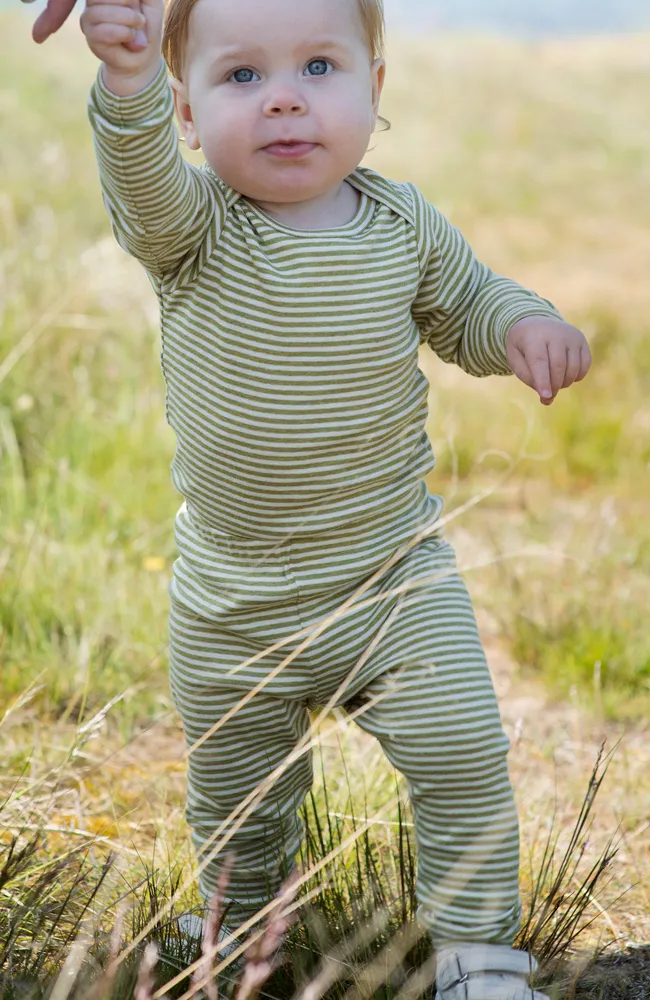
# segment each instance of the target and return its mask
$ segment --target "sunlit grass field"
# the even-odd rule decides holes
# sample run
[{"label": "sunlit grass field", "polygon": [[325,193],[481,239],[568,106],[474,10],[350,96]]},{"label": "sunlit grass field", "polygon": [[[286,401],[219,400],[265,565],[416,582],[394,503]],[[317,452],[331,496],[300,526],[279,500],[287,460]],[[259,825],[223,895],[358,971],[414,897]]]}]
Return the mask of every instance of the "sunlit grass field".
[{"label": "sunlit grass field", "polygon": [[[488,640],[507,659],[514,683],[614,732],[639,732],[650,706],[650,505],[650,197],[650,64],[648,38],[534,44],[444,38],[391,44],[384,112],[393,128],[378,135],[366,163],[397,179],[412,179],[465,232],[484,261],[551,298],[588,335],[594,355],[593,374],[546,409],[515,379],[474,380],[427,354],[421,362],[431,381],[430,432],[439,464],[429,486],[446,497],[450,528]],[[31,42],[26,14],[1,12],[0,80],[0,665],[3,792],[16,795],[5,826],[49,824],[49,856],[69,850],[71,828],[100,838],[94,850],[120,846],[125,871],[135,880],[136,850],[153,857],[153,834],[189,865],[182,806],[184,764],[166,679],[166,589],[174,556],[173,516],[179,503],[168,478],[174,440],[164,422],[163,385],[158,364],[157,305],[145,275],[114,243],[101,201],[84,102],[96,68],[75,24],[38,50]],[[396,805],[391,774],[341,723],[341,738],[355,761],[364,756],[371,810],[394,822]],[[347,816],[349,786],[332,763],[334,809]],[[643,829],[642,778],[634,778],[639,797],[626,800],[635,828]],[[525,829],[545,829],[544,808],[535,795]],[[117,702],[79,742],[79,728],[113,698]],[[638,894],[628,909],[638,914],[650,901]],[[339,740],[333,730],[325,743],[333,760]],[[609,811],[610,831],[627,817]],[[647,885],[647,868],[628,875]],[[531,758],[516,767],[531,774]]]},{"label": "sunlit grass field", "polygon": [[[430,430],[440,466],[429,482],[453,508],[486,488],[501,485],[490,499],[456,522],[460,541],[467,535],[471,552],[511,554],[493,570],[471,573],[477,596],[493,614],[522,667],[541,672],[565,695],[573,684],[592,692],[595,678],[605,709],[612,715],[642,713],[650,703],[650,637],[643,623],[649,594],[650,374],[649,310],[650,204],[648,197],[650,78],[645,39],[535,45],[439,40],[417,46],[394,43],[384,109],[393,130],[379,135],[367,163],[398,179],[411,178],[463,229],[485,261],[550,297],[591,339],[595,366],[589,380],[561,395],[549,412],[515,379],[476,380],[426,354],[422,362],[432,379]],[[139,267],[113,244],[99,193],[84,100],[96,67],[73,29],[39,50],[30,43],[25,20],[3,14],[4,54],[1,68],[2,162],[2,314],[0,379],[2,462],[4,692],[12,696],[45,670],[39,703],[55,712],[84,696],[95,706],[130,684],[145,684],[133,703],[139,716],[156,710],[164,691],[165,591],[173,550],[171,518],[179,502],[168,482],[172,437],[164,422],[154,295]],[[512,554],[533,547],[538,554],[512,558]]]}]

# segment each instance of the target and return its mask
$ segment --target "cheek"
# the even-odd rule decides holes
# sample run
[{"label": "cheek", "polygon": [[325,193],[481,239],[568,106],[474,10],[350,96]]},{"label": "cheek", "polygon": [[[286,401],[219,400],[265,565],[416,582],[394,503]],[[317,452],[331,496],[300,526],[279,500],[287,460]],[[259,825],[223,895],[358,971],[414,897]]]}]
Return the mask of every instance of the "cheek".
[{"label": "cheek", "polygon": [[360,102],[355,104],[350,103],[338,109],[335,115],[331,117],[328,133],[330,152],[336,156],[338,150],[338,159],[356,159],[355,168],[366,153],[372,130],[372,121],[371,110]]},{"label": "cheek", "polygon": [[252,124],[250,109],[240,105],[235,106],[214,96],[206,99],[201,105],[196,115],[195,122],[202,149],[211,165],[215,166],[215,160],[229,162],[241,157],[244,152],[250,149]]},{"label": "cheek", "polygon": [[359,85],[352,87],[342,85],[333,90],[326,96],[323,107],[327,117],[329,127],[336,130],[341,136],[346,135],[352,140],[356,137],[363,142],[363,135],[371,130],[373,118],[372,105],[372,94],[369,89]]}]

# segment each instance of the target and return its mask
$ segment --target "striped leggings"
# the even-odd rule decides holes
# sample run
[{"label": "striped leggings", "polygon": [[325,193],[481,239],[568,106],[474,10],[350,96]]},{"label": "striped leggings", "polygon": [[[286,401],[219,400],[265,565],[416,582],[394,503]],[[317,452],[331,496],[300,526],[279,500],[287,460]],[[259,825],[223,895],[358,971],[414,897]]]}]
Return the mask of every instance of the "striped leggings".
[{"label": "striped leggings", "polygon": [[[335,550],[284,542],[270,552],[267,543],[229,540],[201,558],[179,560],[175,572],[179,580],[210,588],[213,603],[199,615],[172,595],[170,664],[172,696],[179,711],[190,752],[186,814],[200,865],[199,889],[206,900],[213,894],[225,855],[234,850],[236,859],[229,885],[231,926],[236,926],[263,906],[277,889],[282,868],[296,857],[302,832],[297,812],[312,784],[311,754],[295,750],[309,739],[309,709],[330,702],[353,712],[358,726],[378,739],[389,761],[406,779],[414,813],[418,862],[418,917],[431,933],[435,945],[457,940],[511,945],[520,922],[518,822],[507,767],[508,747],[469,595],[457,571],[453,549],[440,535],[432,535],[411,549],[377,580],[368,574],[364,594],[350,601],[362,581],[326,569],[338,564]],[[317,626],[343,606],[346,610],[323,628]]]}]

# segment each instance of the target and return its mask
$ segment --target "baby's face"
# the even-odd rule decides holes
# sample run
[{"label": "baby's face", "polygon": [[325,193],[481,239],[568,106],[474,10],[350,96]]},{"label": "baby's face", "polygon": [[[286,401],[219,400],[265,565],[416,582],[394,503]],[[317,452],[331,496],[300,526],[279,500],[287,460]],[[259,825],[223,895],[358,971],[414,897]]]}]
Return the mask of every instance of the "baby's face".
[{"label": "baby's face", "polygon": [[191,15],[183,85],[175,86],[177,111],[189,148],[201,148],[208,163],[229,186],[257,202],[293,203],[316,198],[331,190],[361,163],[375,125],[384,71],[383,60],[372,63],[356,0],[198,0]]}]

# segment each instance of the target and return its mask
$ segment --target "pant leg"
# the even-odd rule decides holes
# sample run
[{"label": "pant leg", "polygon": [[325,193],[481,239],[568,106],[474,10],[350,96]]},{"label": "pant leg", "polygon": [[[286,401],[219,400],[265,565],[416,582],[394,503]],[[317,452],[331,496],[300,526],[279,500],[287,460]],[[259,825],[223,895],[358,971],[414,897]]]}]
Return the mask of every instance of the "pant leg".
[{"label": "pant leg", "polygon": [[357,720],[362,728],[379,739],[390,762],[406,777],[414,811],[418,852],[418,917],[430,930],[435,944],[464,941],[511,944],[520,923],[518,822],[507,766],[508,739],[503,731],[494,691],[468,591],[455,569],[454,551],[446,542],[426,542],[415,551],[408,572],[412,578],[440,571],[450,574],[406,597],[377,653],[388,669],[376,677],[377,662],[367,664],[375,676],[351,705],[367,707]]},{"label": "pant leg", "polygon": [[[217,839],[234,830],[236,821],[232,814],[252,790],[285,761],[310,728],[309,717],[305,702],[261,694],[257,695],[189,756],[186,816],[200,866],[216,841],[212,836],[219,827],[224,826]],[[227,894],[230,906],[226,922],[233,928],[260,909],[277,892],[283,875],[293,864],[302,838],[302,824],[296,814],[312,784],[311,754],[303,754],[278,778],[241,827],[199,874],[199,888],[206,903],[214,893],[220,870],[229,851],[235,851],[236,859]],[[182,643],[174,638],[180,622],[178,613],[171,634],[171,685],[173,698],[182,720],[186,741],[189,748],[241,700],[244,692],[228,685],[226,677],[216,675],[214,684],[199,680],[194,672],[184,669],[182,650],[187,650],[190,625],[186,625]],[[207,657],[206,636],[214,652],[214,630],[205,629],[202,656]],[[191,633],[198,649],[200,642],[201,624],[194,622]]]}]

